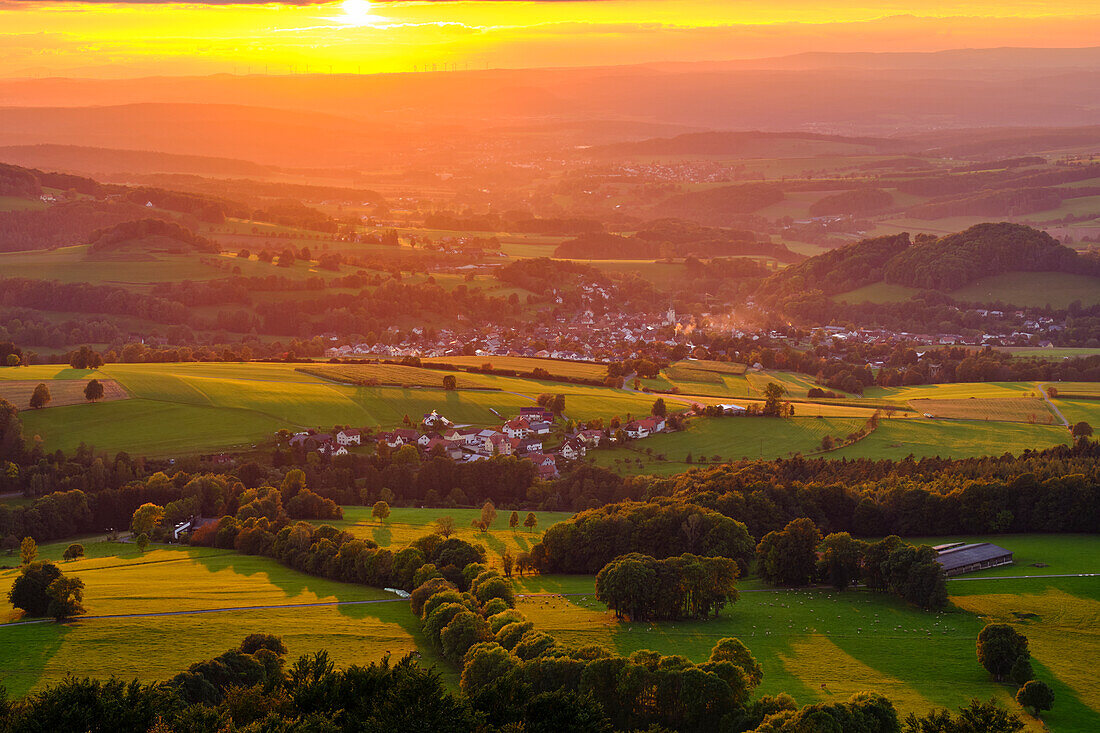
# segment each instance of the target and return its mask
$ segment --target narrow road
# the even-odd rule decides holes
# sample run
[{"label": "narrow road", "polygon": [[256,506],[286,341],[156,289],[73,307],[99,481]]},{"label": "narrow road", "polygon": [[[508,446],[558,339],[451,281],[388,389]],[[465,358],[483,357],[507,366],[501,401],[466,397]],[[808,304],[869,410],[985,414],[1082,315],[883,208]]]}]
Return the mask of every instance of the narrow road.
[{"label": "narrow road", "polygon": [[1052,411],[1062,422],[1064,426],[1068,428],[1070,425],[1066,418],[1059,409],[1051,400],[1042,384],[1037,384],[1037,387],[1040,393]]}]

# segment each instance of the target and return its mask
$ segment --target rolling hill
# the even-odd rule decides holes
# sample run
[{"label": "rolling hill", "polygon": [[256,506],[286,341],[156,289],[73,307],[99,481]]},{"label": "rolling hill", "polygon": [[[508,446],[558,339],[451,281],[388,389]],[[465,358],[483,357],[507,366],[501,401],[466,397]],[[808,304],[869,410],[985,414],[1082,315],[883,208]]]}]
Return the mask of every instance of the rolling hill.
[{"label": "rolling hill", "polygon": [[1063,303],[1058,293],[1064,288],[1075,300],[1091,303],[1100,300],[1100,258],[1080,253],[1057,242],[1047,234],[1023,225],[1002,222],[980,224],[940,238],[920,234],[912,243],[907,234],[869,239],[818,255],[769,277],[758,291],[762,297],[773,299],[802,292],[809,287],[843,302],[901,302],[925,290],[944,292],[963,302],[1000,302],[1028,306]]}]

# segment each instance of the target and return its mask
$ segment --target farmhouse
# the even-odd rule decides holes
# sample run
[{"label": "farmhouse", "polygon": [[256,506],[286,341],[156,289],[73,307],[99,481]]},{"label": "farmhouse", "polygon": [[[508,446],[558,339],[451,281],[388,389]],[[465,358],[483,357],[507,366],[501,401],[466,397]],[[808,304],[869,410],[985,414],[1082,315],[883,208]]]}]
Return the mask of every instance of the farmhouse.
[{"label": "farmhouse", "polygon": [[588,447],[598,447],[604,438],[604,434],[602,430],[594,429],[587,429],[579,432],[576,437],[578,437]]},{"label": "farmhouse", "polygon": [[958,542],[941,545],[934,547],[938,554],[937,560],[944,568],[946,575],[952,576],[1005,565],[1013,564],[1013,552],[989,543],[978,543],[970,544]]},{"label": "farmhouse", "polygon": [[520,408],[520,417],[530,420],[553,423],[554,419],[554,413],[542,407],[534,406]]},{"label": "farmhouse", "polygon": [[503,431],[511,438],[527,438],[532,432],[531,426],[527,419],[519,417],[506,422],[503,427]]},{"label": "farmhouse", "polygon": [[571,460],[575,460],[586,455],[586,446],[584,442],[577,437],[570,437],[562,445],[560,449],[560,454],[565,458]]},{"label": "farmhouse", "polygon": [[357,445],[361,445],[361,431],[357,429],[344,429],[336,432],[336,441],[340,446]]}]

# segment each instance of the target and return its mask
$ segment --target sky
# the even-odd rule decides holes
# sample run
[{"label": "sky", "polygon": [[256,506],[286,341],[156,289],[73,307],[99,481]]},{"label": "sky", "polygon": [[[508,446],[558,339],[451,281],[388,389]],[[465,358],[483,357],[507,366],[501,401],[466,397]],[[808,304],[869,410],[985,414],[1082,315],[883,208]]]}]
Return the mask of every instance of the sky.
[{"label": "sky", "polygon": [[451,68],[510,68],[605,65],[678,61],[711,61],[779,56],[808,51],[916,51],[1013,46],[1038,47],[1081,47],[1100,44],[1100,11],[1095,0],[835,0],[831,3],[807,0],[489,0],[421,0],[372,3],[368,0],[291,4],[215,2],[189,3],[157,1],[0,0],[0,77],[123,77],[225,73],[353,73],[404,72]]}]

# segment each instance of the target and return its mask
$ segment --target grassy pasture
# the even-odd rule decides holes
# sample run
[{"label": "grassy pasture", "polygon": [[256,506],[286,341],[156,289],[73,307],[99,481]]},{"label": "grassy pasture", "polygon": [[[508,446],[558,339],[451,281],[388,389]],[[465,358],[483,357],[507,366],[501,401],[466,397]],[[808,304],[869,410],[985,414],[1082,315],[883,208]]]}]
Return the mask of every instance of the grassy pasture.
[{"label": "grassy pasture", "polygon": [[[48,383],[51,399],[46,408],[82,404],[87,402],[84,395],[84,390],[87,384],[87,380],[54,380]],[[8,401],[20,409],[27,409],[33,392],[37,385],[44,382],[36,380],[0,380],[0,398]],[[126,399],[130,396],[113,380],[101,380],[104,392],[101,402]]]},{"label": "grassy pasture", "polygon": [[390,515],[384,523],[371,518],[371,507],[343,506],[344,519],[327,522],[360,538],[372,540],[382,547],[398,550],[422,536],[433,533],[436,528],[435,521],[441,517],[450,516],[455,520],[456,530],[454,536],[486,547],[489,564],[499,567],[501,555],[508,550],[513,556],[529,551],[549,527],[572,516],[570,512],[535,512],[538,523],[532,532],[521,525],[527,514],[526,510],[519,512],[520,524],[514,532],[508,524],[511,511],[499,506],[497,519],[488,532],[483,533],[471,527],[471,521],[480,517],[481,508],[392,508]]},{"label": "grassy pasture", "polygon": [[715,372],[726,374],[740,375],[746,373],[747,365],[742,363],[707,360],[686,359],[673,364],[672,366],[682,366],[696,370]]},{"label": "grassy pasture", "polygon": [[[864,424],[864,420],[848,418],[747,418],[728,417],[724,418],[701,418],[690,421],[685,431],[663,434],[635,442],[628,447],[590,452],[598,465],[626,473],[667,475],[706,465],[699,462],[700,457],[718,456],[724,461],[746,458],[771,458],[786,457],[793,453],[808,453],[819,449],[823,436],[842,437],[854,432]],[[690,453],[693,457],[693,464],[685,463],[685,457]],[[657,455],[664,455],[668,460],[657,460]]]},{"label": "grassy pasture", "polygon": [[[0,625],[0,668],[9,693],[16,696],[63,679],[68,674],[148,680],[166,679],[194,663],[236,646],[248,633],[263,631],[283,636],[291,657],[326,648],[338,664],[369,663],[390,652],[397,656],[418,648],[431,663],[440,661],[420,636],[419,625],[404,601],[375,603],[247,610],[172,616],[82,620],[67,624]],[[281,566],[274,560],[203,548],[156,547],[143,555],[130,545],[98,542],[86,544],[89,558],[63,564],[64,571],[85,580],[88,615],[140,614],[309,603],[351,602],[393,599],[393,595],[377,589],[315,578]],[[41,556],[56,560],[67,543],[42,547]],[[0,572],[0,585],[6,588],[17,571]]]},{"label": "grassy pasture", "polygon": [[1100,399],[1065,399],[1060,398],[1053,401],[1071,425],[1083,421],[1089,423],[1096,431],[1100,430]]},{"label": "grassy pasture", "polygon": [[[741,599],[711,622],[620,623],[595,599],[593,576],[537,576],[516,582],[526,593],[567,593],[573,596],[535,596],[522,599],[518,607],[540,627],[569,644],[600,644],[624,654],[643,649],[684,655],[697,662],[705,660],[715,642],[728,635],[742,639],[765,670],[760,693],[790,692],[800,704],[842,700],[855,692],[869,689],[885,693],[903,713],[925,711],[932,706],[958,707],[971,699],[995,697],[1010,710],[1020,710],[1012,700],[1013,688],[993,683],[975,659],[974,640],[985,622],[1012,622],[1030,639],[1037,675],[1055,688],[1055,709],[1042,716],[1052,732],[1083,733],[1100,727],[1100,689],[1095,686],[1095,660],[1100,657],[1100,587],[1092,577],[1016,579],[1007,576],[1097,572],[1100,568],[1100,537],[1093,535],[999,535],[984,537],[906,538],[914,544],[936,544],[953,540],[992,541],[1015,551],[1017,564],[952,579],[947,587],[954,607],[945,613],[925,613],[890,597],[859,591],[769,589],[753,578],[740,582]],[[1029,730],[1042,730],[1040,723],[1022,714]],[[1048,567],[1031,567],[1039,561]]]},{"label": "grassy pasture", "polygon": [[148,255],[140,259],[124,260],[86,260],[86,246],[78,245],[49,250],[42,250],[0,253],[0,271],[7,277],[19,277],[55,279],[65,282],[89,282],[99,284],[136,284],[188,280],[205,280],[226,277],[228,272],[209,263],[222,261],[214,255]]},{"label": "grassy pasture", "polygon": [[1054,424],[1055,418],[1046,401],[1039,398],[1008,398],[924,399],[911,400],[909,404],[915,411],[941,419],[984,420]]},{"label": "grassy pasture", "polygon": [[569,378],[603,380],[607,374],[606,366],[599,364],[528,357],[500,356],[450,356],[426,359],[423,361],[449,364],[461,367],[480,367],[485,364],[489,364],[498,369],[512,370],[527,374],[537,368],[545,370],[552,375]]},{"label": "grassy pasture", "polygon": [[867,388],[864,395],[865,399],[871,398],[902,402],[924,399],[960,399],[973,397],[978,398],[1015,398],[1040,396],[1034,383],[1020,382],[988,382],[984,383],[958,383],[923,385],[896,387],[873,387]]},{"label": "grassy pasture", "polygon": [[[903,713],[923,712],[933,706],[960,706],[973,697],[987,699],[994,695],[1006,706],[1012,705],[1007,688],[993,684],[974,658],[974,640],[982,624],[969,613],[928,614],[887,596],[861,592],[840,593],[820,590],[759,591],[743,593],[739,601],[722,612],[718,619],[699,622],[653,623],[620,623],[592,596],[523,598],[517,605],[537,626],[565,642],[578,645],[599,644],[625,655],[644,648],[668,654],[681,654],[697,662],[705,661],[715,642],[724,637],[740,637],[764,669],[764,680],[757,694],[791,693],[799,704],[844,700],[856,692],[871,689],[887,695]],[[914,653],[928,661],[924,664],[914,664]]]},{"label": "grassy pasture", "polygon": [[1003,347],[998,350],[1008,352],[1017,358],[1062,359],[1068,357],[1078,357],[1091,356],[1100,354],[1100,349],[1094,348],[1053,348],[1031,347]]},{"label": "grassy pasture", "polygon": [[29,199],[18,197],[4,196],[0,196],[0,211],[11,212],[15,211],[38,210],[46,209],[46,204],[40,200],[36,199]]},{"label": "grassy pasture", "polygon": [[1100,304],[1100,278],[1070,273],[1046,272],[1013,272],[984,278],[951,293],[951,297],[959,301],[988,303],[1001,302],[1023,307],[1045,307],[1064,308],[1074,301],[1080,301],[1085,307]]},{"label": "grassy pasture", "polygon": [[925,419],[883,420],[874,432],[859,442],[828,454],[833,458],[902,459],[909,455],[918,457],[934,456],[960,458],[1000,455],[1006,452],[1017,454],[1028,449],[1040,449],[1070,442],[1070,434],[1064,427],[1002,422],[929,420]]},{"label": "grassy pasture", "polygon": [[455,376],[457,388],[464,389],[482,386],[478,381],[462,373],[389,364],[326,364],[315,366],[299,367],[298,371],[327,380],[351,384],[369,384],[373,382],[381,384],[417,386],[439,388],[445,375]]},{"label": "grassy pasture", "polygon": [[1072,398],[1076,397],[1095,398],[1100,398],[1100,383],[1090,382],[1054,382],[1043,385],[1047,388],[1057,388],[1059,398]]},{"label": "grassy pasture", "polygon": [[[980,279],[948,294],[960,302],[993,303],[998,302],[1020,307],[1045,307],[1064,308],[1074,301],[1079,301],[1086,307],[1100,303],[1100,278],[1070,273],[1048,272],[1011,272]],[[886,304],[908,301],[921,289],[882,282],[878,282],[851,291],[833,296],[834,301],[855,304],[865,302]]]},{"label": "grassy pasture", "polygon": [[721,372],[693,368],[689,366],[672,365],[663,370],[663,374],[667,380],[677,384],[690,383],[699,383],[723,385],[722,374]]}]

